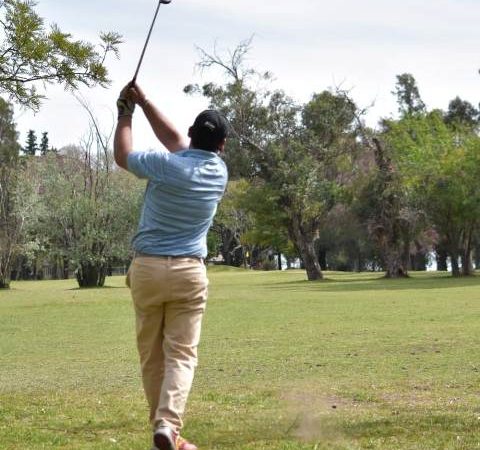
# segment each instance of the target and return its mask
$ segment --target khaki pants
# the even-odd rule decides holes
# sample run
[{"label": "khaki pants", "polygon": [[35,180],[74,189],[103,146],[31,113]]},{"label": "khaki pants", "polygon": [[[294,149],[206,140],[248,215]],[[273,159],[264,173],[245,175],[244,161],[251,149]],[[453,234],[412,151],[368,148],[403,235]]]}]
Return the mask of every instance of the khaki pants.
[{"label": "khaki pants", "polygon": [[194,258],[186,258],[137,256],[132,263],[127,276],[127,285],[130,287],[136,314],[137,343],[140,359],[144,389],[150,408],[150,419],[154,428],[164,424],[178,432],[183,426],[182,417],[193,380],[195,368],[197,364],[197,349],[200,337],[202,319],[206,305],[208,280],[206,274],[206,268],[202,261]]}]

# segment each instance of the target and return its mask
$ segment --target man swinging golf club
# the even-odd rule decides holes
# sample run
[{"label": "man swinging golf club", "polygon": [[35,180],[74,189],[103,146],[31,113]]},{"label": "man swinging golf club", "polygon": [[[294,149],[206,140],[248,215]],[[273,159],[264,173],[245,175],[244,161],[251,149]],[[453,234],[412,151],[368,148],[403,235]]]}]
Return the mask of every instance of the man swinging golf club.
[{"label": "man swinging golf club", "polygon": [[[119,166],[148,181],[138,231],[133,240],[135,256],[128,273],[127,282],[131,290],[136,316],[137,343],[140,359],[144,389],[150,408],[150,417],[154,432],[153,436],[154,450],[197,450],[196,446],[180,437],[185,406],[191,387],[197,362],[197,347],[199,342],[202,318],[206,304],[208,283],[204,261],[207,253],[206,236],[227,183],[227,169],[219,154],[224,151],[228,125],[226,119],[216,111],[206,110],[198,116],[189,130],[190,144],[186,143],[177,130],[134,83],[129,83],[122,91],[117,103],[119,116],[114,141],[115,160]],[[156,136],[168,151],[146,152],[132,150],[132,116],[136,105],[141,107]]]}]

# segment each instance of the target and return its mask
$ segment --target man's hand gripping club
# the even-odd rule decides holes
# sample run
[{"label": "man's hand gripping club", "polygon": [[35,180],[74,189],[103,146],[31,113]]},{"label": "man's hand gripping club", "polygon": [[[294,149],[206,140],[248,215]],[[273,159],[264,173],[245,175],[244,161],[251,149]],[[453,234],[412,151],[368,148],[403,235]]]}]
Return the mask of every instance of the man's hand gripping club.
[{"label": "man's hand gripping club", "polygon": [[117,101],[118,121],[114,142],[114,153],[116,163],[122,168],[127,169],[127,163],[128,155],[132,150],[132,118],[136,104],[141,107],[155,134],[158,139],[170,152],[174,152],[188,148],[188,144],[177,130],[175,126],[149,101],[141,88],[135,83],[130,82],[123,88]]}]

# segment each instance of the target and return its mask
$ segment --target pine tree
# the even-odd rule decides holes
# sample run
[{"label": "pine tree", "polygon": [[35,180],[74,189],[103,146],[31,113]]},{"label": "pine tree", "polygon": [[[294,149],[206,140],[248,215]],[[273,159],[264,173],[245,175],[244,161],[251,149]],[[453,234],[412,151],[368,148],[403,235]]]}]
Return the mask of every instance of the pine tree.
[{"label": "pine tree", "polygon": [[49,143],[48,132],[43,132],[42,135],[42,137],[40,145],[40,153],[43,157],[44,156],[50,151],[49,147]]},{"label": "pine tree", "polygon": [[26,156],[35,156],[36,153],[38,149],[37,138],[34,130],[29,130],[28,134],[27,139],[26,145],[23,151]]}]

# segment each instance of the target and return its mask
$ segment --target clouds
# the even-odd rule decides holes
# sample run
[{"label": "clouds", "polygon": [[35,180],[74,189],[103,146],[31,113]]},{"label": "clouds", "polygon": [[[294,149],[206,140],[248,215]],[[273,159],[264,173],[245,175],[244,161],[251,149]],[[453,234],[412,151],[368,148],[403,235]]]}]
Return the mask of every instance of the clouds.
[{"label": "clouds", "polygon": [[[168,112],[182,129],[186,129],[198,110],[206,106],[204,100],[185,97],[182,92],[183,86],[193,81],[202,81],[194,71],[194,65],[198,58],[194,46],[211,49],[216,39],[221,47],[233,47],[241,40],[255,34],[250,63],[259,70],[271,70],[276,76],[278,85],[300,101],[306,101],[312,93],[342,82],[347,87],[354,87],[353,94],[359,103],[365,105],[377,100],[370,116],[371,123],[397,109],[391,93],[397,73],[410,72],[416,76],[424,99],[430,107],[446,107],[449,100],[458,94],[474,103],[478,102],[480,60],[478,51],[480,8],[479,0],[362,0],[338,0],[331,2],[312,0],[174,0],[170,5],[162,7],[139,80],[152,98]],[[117,92],[133,72],[156,6],[156,0],[60,2],[56,0],[39,0],[39,11],[50,22],[58,22],[62,28],[86,39],[94,40],[100,30],[116,30],[123,34],[126,42],[121,48],[122,60],[108,62],[113,83],[111,90],[96,89],[85,93],[103,121],[110,124]],[[39,115],[24,114],[18,120],[23,136],[29,128],[49,130],[52,142],[57,146],[77,141],[87,126],[87,120],[71,98],[59,89],[49,90],[50,100]],[[147,125],[139,117],[136,121],[135,142],[141,147],[153,147],[157,144]]]}]

